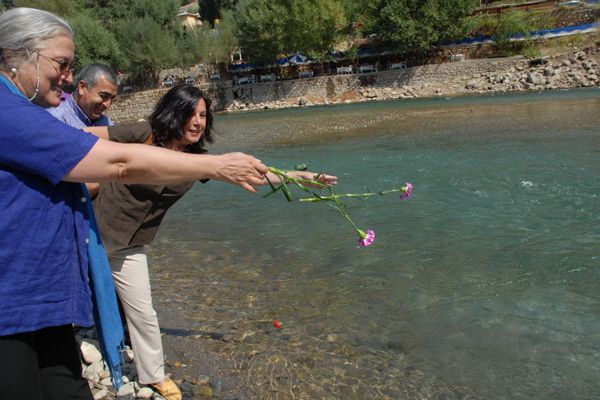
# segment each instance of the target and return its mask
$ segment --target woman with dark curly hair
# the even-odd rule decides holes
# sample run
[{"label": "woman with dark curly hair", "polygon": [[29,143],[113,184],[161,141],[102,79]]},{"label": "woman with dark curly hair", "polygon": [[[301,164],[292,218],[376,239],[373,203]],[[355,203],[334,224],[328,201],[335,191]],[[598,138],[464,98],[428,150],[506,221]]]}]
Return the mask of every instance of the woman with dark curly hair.
[{"label": "woman with dark curly hair", "polygon": [[[168,209],[194,186],[195,181],[171,185],[123,184],[114,182],[102,183],[94,203],[94,208],[104,244],[108,253],[116,288],[122,304],[134,353],[139,382],[153,387],[166,399],[181,399],[181,394],[174,382],[165,377],[162,342],[156,313],[153,309],[147,262],[144,246],[152,241]],[[199,88],[189,85],[177,85],[170,89],[159,101],[149,120],[149,124],[131,124],[108,127],[108,138],[113,141],[144,143],[177,151],[200,154],[206,152],[204,145],[213,141],[212,133],[213,117],[210,108],[210,101]],[[316,174],[305,171],[291,171],[288,175],[312,180]],[[335,184],[337,177],[323,174],[320,181],[327,184]],[[273,182],[280,181],[276,175],[268,173],[267,178]]]}]

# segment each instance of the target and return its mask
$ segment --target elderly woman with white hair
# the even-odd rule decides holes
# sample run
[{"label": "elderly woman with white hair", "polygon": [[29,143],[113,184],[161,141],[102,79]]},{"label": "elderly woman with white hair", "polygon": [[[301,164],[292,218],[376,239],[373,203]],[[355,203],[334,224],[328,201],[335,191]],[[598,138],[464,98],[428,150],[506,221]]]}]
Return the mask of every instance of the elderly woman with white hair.
[{"label": "elderly woman with white hair", "polygon": [[14,8],[0,15],[0,169],[0,338],[0,397],[8,399],[93,399],[88,384],[81,376],[81,367],[72,328],[73,323],[87,327],[93,324],[90,288],[88,284],[88,227],[91,217],[85,204],[86,198],[78,182],[171,183],[209,178],[235,184],[251,192],[263,182],[267,169],[259,160],[246,154],[200,155],[183,153],[141,144],[123,144],[101,139],[64,124],[42,109],[58,105],[63,85],[70,83],[74,54],[73,31],[65,21],[48,12],[27,8]]}]

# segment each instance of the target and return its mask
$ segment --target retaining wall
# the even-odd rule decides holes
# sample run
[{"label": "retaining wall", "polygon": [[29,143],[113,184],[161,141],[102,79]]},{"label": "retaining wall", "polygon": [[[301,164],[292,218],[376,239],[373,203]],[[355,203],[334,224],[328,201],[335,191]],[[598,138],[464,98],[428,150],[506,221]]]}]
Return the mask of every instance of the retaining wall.
[{"label": "retaining wall", "polygon": [[[471,79],[497,71],[503,71],[519,65],[525,66],[528,62],[522,57],[496,59],[468,60],[462,62],[451,62],[413,67],[403,69],[360,74],[318,76],[310,78],[239,85],[232,85],[231,81],[203,84],[199,86],[205,90],[213,101],[213,110],[218,111],[230,110],[233,104],[253,105],[255,109],[258,103],[284,102],[290,104],[296,104],[304,99],[319,103],[330,103],[343,102],[353,98],[351,94],[371,88],[378,89],[384,88],[399,89],[410,87],[413,91],[423,87],[442,86],[446,88],[451,84],[462,86]],[[169,88],[163,88],[147,91],[122,94],[117,97],[107,113],[116,123],[146,119],[159,99]]]}]

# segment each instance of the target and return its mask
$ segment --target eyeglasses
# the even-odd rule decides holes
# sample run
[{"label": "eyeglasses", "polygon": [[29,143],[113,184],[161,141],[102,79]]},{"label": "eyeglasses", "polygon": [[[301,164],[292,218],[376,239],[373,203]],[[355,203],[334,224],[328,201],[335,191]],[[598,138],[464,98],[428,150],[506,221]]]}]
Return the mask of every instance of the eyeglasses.
[{"label": "eyeglasses", "polygon": [[63,75],[67,75],[72,72],[73,68],[73,67],[72,63],[62,59],[55,59],[44,55],[38,52],[38,56],[40,56],[48,60],[49,61],[57,63],[59,72]]}]

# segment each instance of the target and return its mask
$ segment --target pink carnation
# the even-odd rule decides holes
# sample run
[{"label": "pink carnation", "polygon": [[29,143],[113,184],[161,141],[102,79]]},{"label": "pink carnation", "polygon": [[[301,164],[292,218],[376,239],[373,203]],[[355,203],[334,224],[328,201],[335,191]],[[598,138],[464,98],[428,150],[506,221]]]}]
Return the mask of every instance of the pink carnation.
[{"label": "pink carnation", "polygon": [[366,233],[362,231],[360,231],[361,236],[358,241],[358,246],[361,247],[365,247],[369,246],[374,242],[375,238],[375,232],[371,230],[367,230]]},{"label": "pink carnation", "polygon": [[404,188],[403,187],[404,191],[400,193],[400,200],[407,200],[410,198],[413,187],[413,186],[411,183],[407,182]]}]

